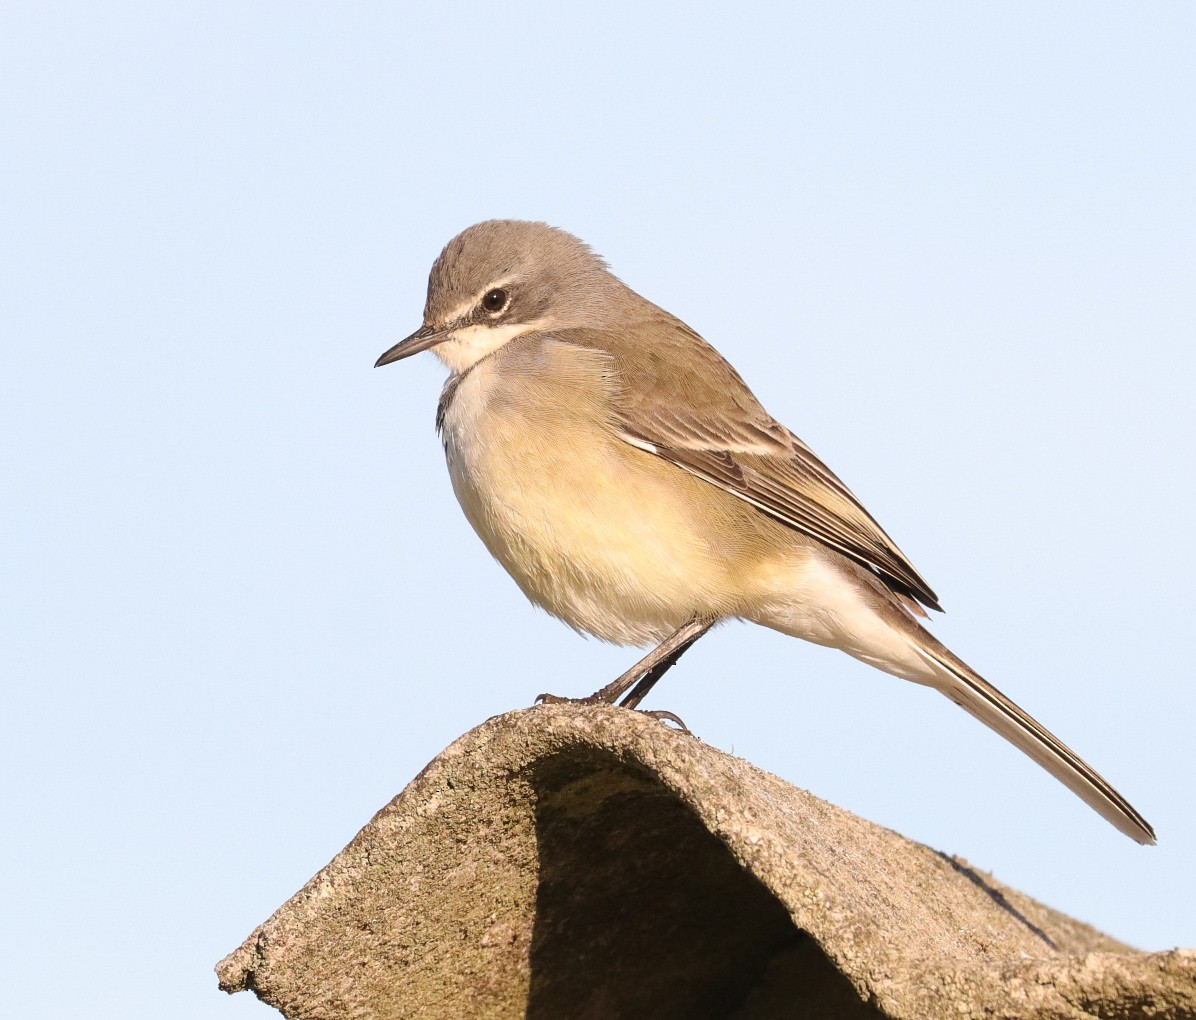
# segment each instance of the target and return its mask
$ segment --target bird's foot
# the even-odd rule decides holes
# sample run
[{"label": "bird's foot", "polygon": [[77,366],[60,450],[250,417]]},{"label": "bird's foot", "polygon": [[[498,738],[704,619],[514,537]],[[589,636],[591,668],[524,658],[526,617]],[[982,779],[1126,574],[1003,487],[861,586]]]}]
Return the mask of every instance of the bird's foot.
[{"label": "bird's foot", "polygon": [[535,698],[534,704],[568,704],[587,705],[610,704],[604,699],[599,698],[597,694],[579,698],[573,698],[555,695],[547,693],[542,693]]},{"label": "bird's foot", "polygon": [[[608,700],[600,697],[596,694],[580,698],[570,698],[546,693],[542,693],[536,697],[534,704],[570,704],[588,706],[611,704]],[[680,717],[671,712],[662,710],[651,710],[629,709],[657,720],[662,723],[670,722],[674,724],[680,732],[691,735],[692,733]]]},{"label": "bird's foot", "polygon": [[671,712],[663,710],[654,710],[632,709],[635,711],[655,719],[661,723],[670,722],[674,723],[679,732],[692,736],[692,732],[679,716]]}]

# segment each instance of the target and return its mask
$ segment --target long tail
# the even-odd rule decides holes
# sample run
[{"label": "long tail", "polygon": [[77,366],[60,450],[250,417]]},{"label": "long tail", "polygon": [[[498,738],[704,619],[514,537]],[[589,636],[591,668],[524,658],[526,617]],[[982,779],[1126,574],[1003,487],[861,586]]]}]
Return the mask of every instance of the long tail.
[{"label": "long tail", "polygon": [[915,648],[942,679],[936,687],[959,706],[1012,743],[1054,776],[1120,831],[1141,844],[1156,844],[1154,829],[1103,777],[1061,741],[923,630]]}]

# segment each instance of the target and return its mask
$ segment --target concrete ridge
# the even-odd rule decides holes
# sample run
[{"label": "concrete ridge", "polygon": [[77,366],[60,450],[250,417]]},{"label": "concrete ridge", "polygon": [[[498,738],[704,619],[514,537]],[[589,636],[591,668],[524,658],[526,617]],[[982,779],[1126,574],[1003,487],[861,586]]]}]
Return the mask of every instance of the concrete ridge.
[{"label": "concrete ridge", "polygon": [[496,716],[455,741],[366,825],[351,843],[217,967],[222,989],[252,991],[293,1020],[356,1018],[686,1018],[843,1017],[962,1018],[1196,1017],[1196,952],[1140,953],[957,860],[851,814],[686,734],[624,709],[551,705]]}]

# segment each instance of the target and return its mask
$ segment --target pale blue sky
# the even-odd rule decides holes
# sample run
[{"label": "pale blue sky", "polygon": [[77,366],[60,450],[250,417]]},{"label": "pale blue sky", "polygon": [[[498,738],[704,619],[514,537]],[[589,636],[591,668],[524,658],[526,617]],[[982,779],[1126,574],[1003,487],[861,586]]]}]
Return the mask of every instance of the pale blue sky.
[{"label": "pale blue sky", "polygon": [[629,284],[690,322],[733,361],[771,411],[810,443],[857,492],[944,599],[937,634],[1102,770],[1158,828],[1160,847],[1141,849],[946,699],[824,650],[740,624],[704,639],[652,696],[708,740],[866,817],[969,860],[1033,895],[1146,949],[1196,944],[1192,643],[1193,322],[1196,317],[1196,14],[1190,4],[605,4],[72,4],[8,0],[0,11],[2,450],[0,657],[7,707],[2,746],[5,1010],[24,1019],[272,1016],[253,997],[220,995],[210,968],[322,865],[433,756],[463,731],[544,691],[589,694],[639,654],[586,641],[530,607],[470,531],[455,505],[431,424],[443,371],[430,355],[375,373],[373,359],[420,322],[427,268],[446,240],[474,220],[496,216],[544,219],[588,239]]}]

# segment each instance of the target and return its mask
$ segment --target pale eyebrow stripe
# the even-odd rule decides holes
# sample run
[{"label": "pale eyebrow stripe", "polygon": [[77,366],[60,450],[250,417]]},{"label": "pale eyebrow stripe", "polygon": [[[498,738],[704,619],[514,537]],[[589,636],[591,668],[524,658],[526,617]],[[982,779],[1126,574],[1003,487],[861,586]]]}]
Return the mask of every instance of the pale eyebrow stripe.
[{"label": "pale eyebrow stripe", "polygon": [[482,296],[490,290],[505,287],[514,281],[516,277],[510,276],[488,284],[473,297],[464,301],[453,309],[446,317],[446,322],[457,322],[471,314],[477,306]]}]

